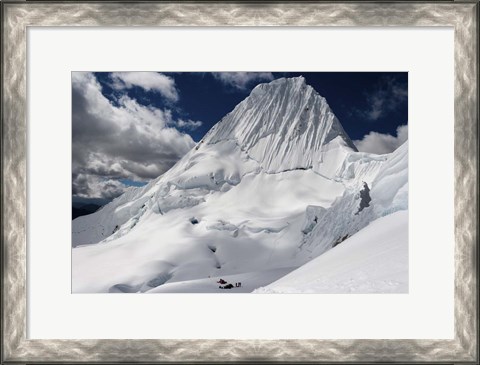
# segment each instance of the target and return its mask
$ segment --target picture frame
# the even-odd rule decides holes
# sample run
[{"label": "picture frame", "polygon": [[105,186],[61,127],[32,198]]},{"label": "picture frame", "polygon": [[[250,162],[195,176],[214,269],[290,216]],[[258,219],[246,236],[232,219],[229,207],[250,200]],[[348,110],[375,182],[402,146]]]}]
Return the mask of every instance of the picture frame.
[{"label": "picture frame", "polygon": [[[350,1],[346,2],[296,1],[231,2],[223,1],[194,2],[172,1],[151,2],[3,1],[1,5],[2,17],[2,216],[2,363],[99,362],[137,362],[141,363],[192,362],[394,362],[478,363],[478,209],[479,205],[478,182],[479,58],[478,53],[479,1],[426,1],[420,2]],[[347,26],[351,27],[374,26],[402,27],[445,26],[454,28],[455,72],[454,104],[455,178],[455,269],[454,320],[455,334],[452,340],[423,339],[267,340],[152,340],[125,339],[107,340],[31,340],[27,338],[27,199],[27,50],[27,28],[33,26],[129,26],[281,26]]]}]

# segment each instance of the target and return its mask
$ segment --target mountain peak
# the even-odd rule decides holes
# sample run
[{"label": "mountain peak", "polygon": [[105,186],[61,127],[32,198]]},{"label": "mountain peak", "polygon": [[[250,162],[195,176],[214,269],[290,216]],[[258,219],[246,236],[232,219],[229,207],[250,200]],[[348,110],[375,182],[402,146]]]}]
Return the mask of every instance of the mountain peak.
[{"label": "mountain peak", "polygon": [[298,76],[296,77],[288,77],[290,78],[285,77],[279,78],[274,80],[267,83],[262,83],[256,86],[257,87],[272,87],[277,86],[282,84],[295,85],[306,85],[306,79],[302,76]]},{"label": "mountain peak", "polygon": [[268,90],[274,88],[293,88],[297,90],[302,90],[302,88],[310,87],[306,82],[305,78],[302,75],[297,77],[285,78],[286,77],[276,79],[272,81],[266,83],[262,83],[253,88],[250,96],[255,95],[263,91]]},{"label": "mountain peak", "polygon": [[228,140],[233,140],[268,172],[276,172],[300,168],[305,169],[317,169],[322,161],[322,152],[333,140],[338,145],[350,151],[357,150],[328,105],[326,99],[319,95],[306,81],[303,76],[291,78],[282,78],[256,86],[247,98],[240,103],[218,123],[211,129],[204,139],[205,144],[213,144]]}]

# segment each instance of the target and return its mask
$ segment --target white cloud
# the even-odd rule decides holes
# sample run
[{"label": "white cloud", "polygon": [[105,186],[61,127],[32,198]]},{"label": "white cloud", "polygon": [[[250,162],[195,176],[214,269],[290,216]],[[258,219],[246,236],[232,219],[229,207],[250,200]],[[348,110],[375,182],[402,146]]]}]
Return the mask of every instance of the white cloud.
[{"label": "white cloud", "polygon": [[135,86],[140,87],[146,91],[154,91],[161,94],[170,101],[174,102],[178,101],[179,97],[178,92],[176,88],[174,79],[163,74],[155,72],[116,72],[109,74],[112,81],[112,87],[117,90],[129,89]]},{"label": "white cloud", "polygon": [[194,130],[200,127],[203,123],[201,121],[185,120],[187,121],[180,119],[176,121],[175,124],[177,127],[190,130]]},{"label": "white cloud", "polygon": [[243,90],[246,89],[249,84],[255,81],[270,81],[274,79],[273,73],[269,72],[220,72],[218,73],[212,73],[213,76],[225,84],[232,87]]},{"label": "white cloud", "polygon": [[353,142],[359,151],[378,154],[382,154],[391,153],[404,143],[408,138],[408,125],[402,125],[397,128],[397,135],[396,137],[389,134],[383,134],[375,132],[371,132],[363,137],[363,139],[353,141]]},{"label": "white cloud", "polygon": [[123,184],[114,179],[125,178],[140,181],[156,178],[167,170],[196,144],[189,135],[180,132],[172,126],[178,122],[173,119],[171,111],[143,105],[125,95],[118,98],[116,106],[101,93],[101,86],[93,74],[86,72],[74,72],[72,76],[72,95],[73,111],[72,120],[73,150],[73,165],[72,169],[73,181],[73,194],[80,196],[110,197],[123,191]]}]

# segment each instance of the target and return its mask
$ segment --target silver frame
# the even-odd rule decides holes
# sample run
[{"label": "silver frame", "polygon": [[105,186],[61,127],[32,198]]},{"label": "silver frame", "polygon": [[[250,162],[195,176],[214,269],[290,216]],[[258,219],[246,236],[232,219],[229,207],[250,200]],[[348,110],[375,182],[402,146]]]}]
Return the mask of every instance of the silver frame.
[{"label": "silver frame", "polygon": [[[212,362],[223,361],[394,362],[465,362],[478,363],[478,286],[477,282],[478,240],[478,205],[477,174],[479,170],[478,145],[478,87],[479,1],[371,2],[322,2],[318,1],[262,2],[111,2],[81,2],[3,1],[2,6],[2,136],[1,140],[2,202],[1,220],[2,236],[2,362]],[[27,340],[26,335],[26,224],[26,131],[27,94],[26,89],[26,31],[28,26],[74,26],[80,26],[296,26],[453,26],[455,31],[455,137],[454,159],[455,163],[455,336],[452,340],[199,340]]]}]

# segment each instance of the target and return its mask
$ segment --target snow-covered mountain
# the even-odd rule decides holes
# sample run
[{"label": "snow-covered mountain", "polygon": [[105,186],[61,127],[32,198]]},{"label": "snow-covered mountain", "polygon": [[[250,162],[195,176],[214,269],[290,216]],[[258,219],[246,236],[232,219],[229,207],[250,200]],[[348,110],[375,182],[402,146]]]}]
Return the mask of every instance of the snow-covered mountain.
[{"label": "snow-covered mountain", "polygon": [[[375,155],[358,152],[326,102],[302,77],[277,80],[257,86],[246,99],[214,126],[200,142],[167,172],[144,187],[133,188],[93,214],[75,219],[72,224],[72,258],[73,292],[159,292],[168,291],[205,292],[226,291],[218,288],[215,278],[221,277],[228,281],[242,282],[242,287],[234,290],[248,292],[269,284],[342,243],[346,247],[349,238],[377,219],[408,207],[408,151],[406,143],[390,155]],[[406,266],[399,281],[409,279]]]}]

